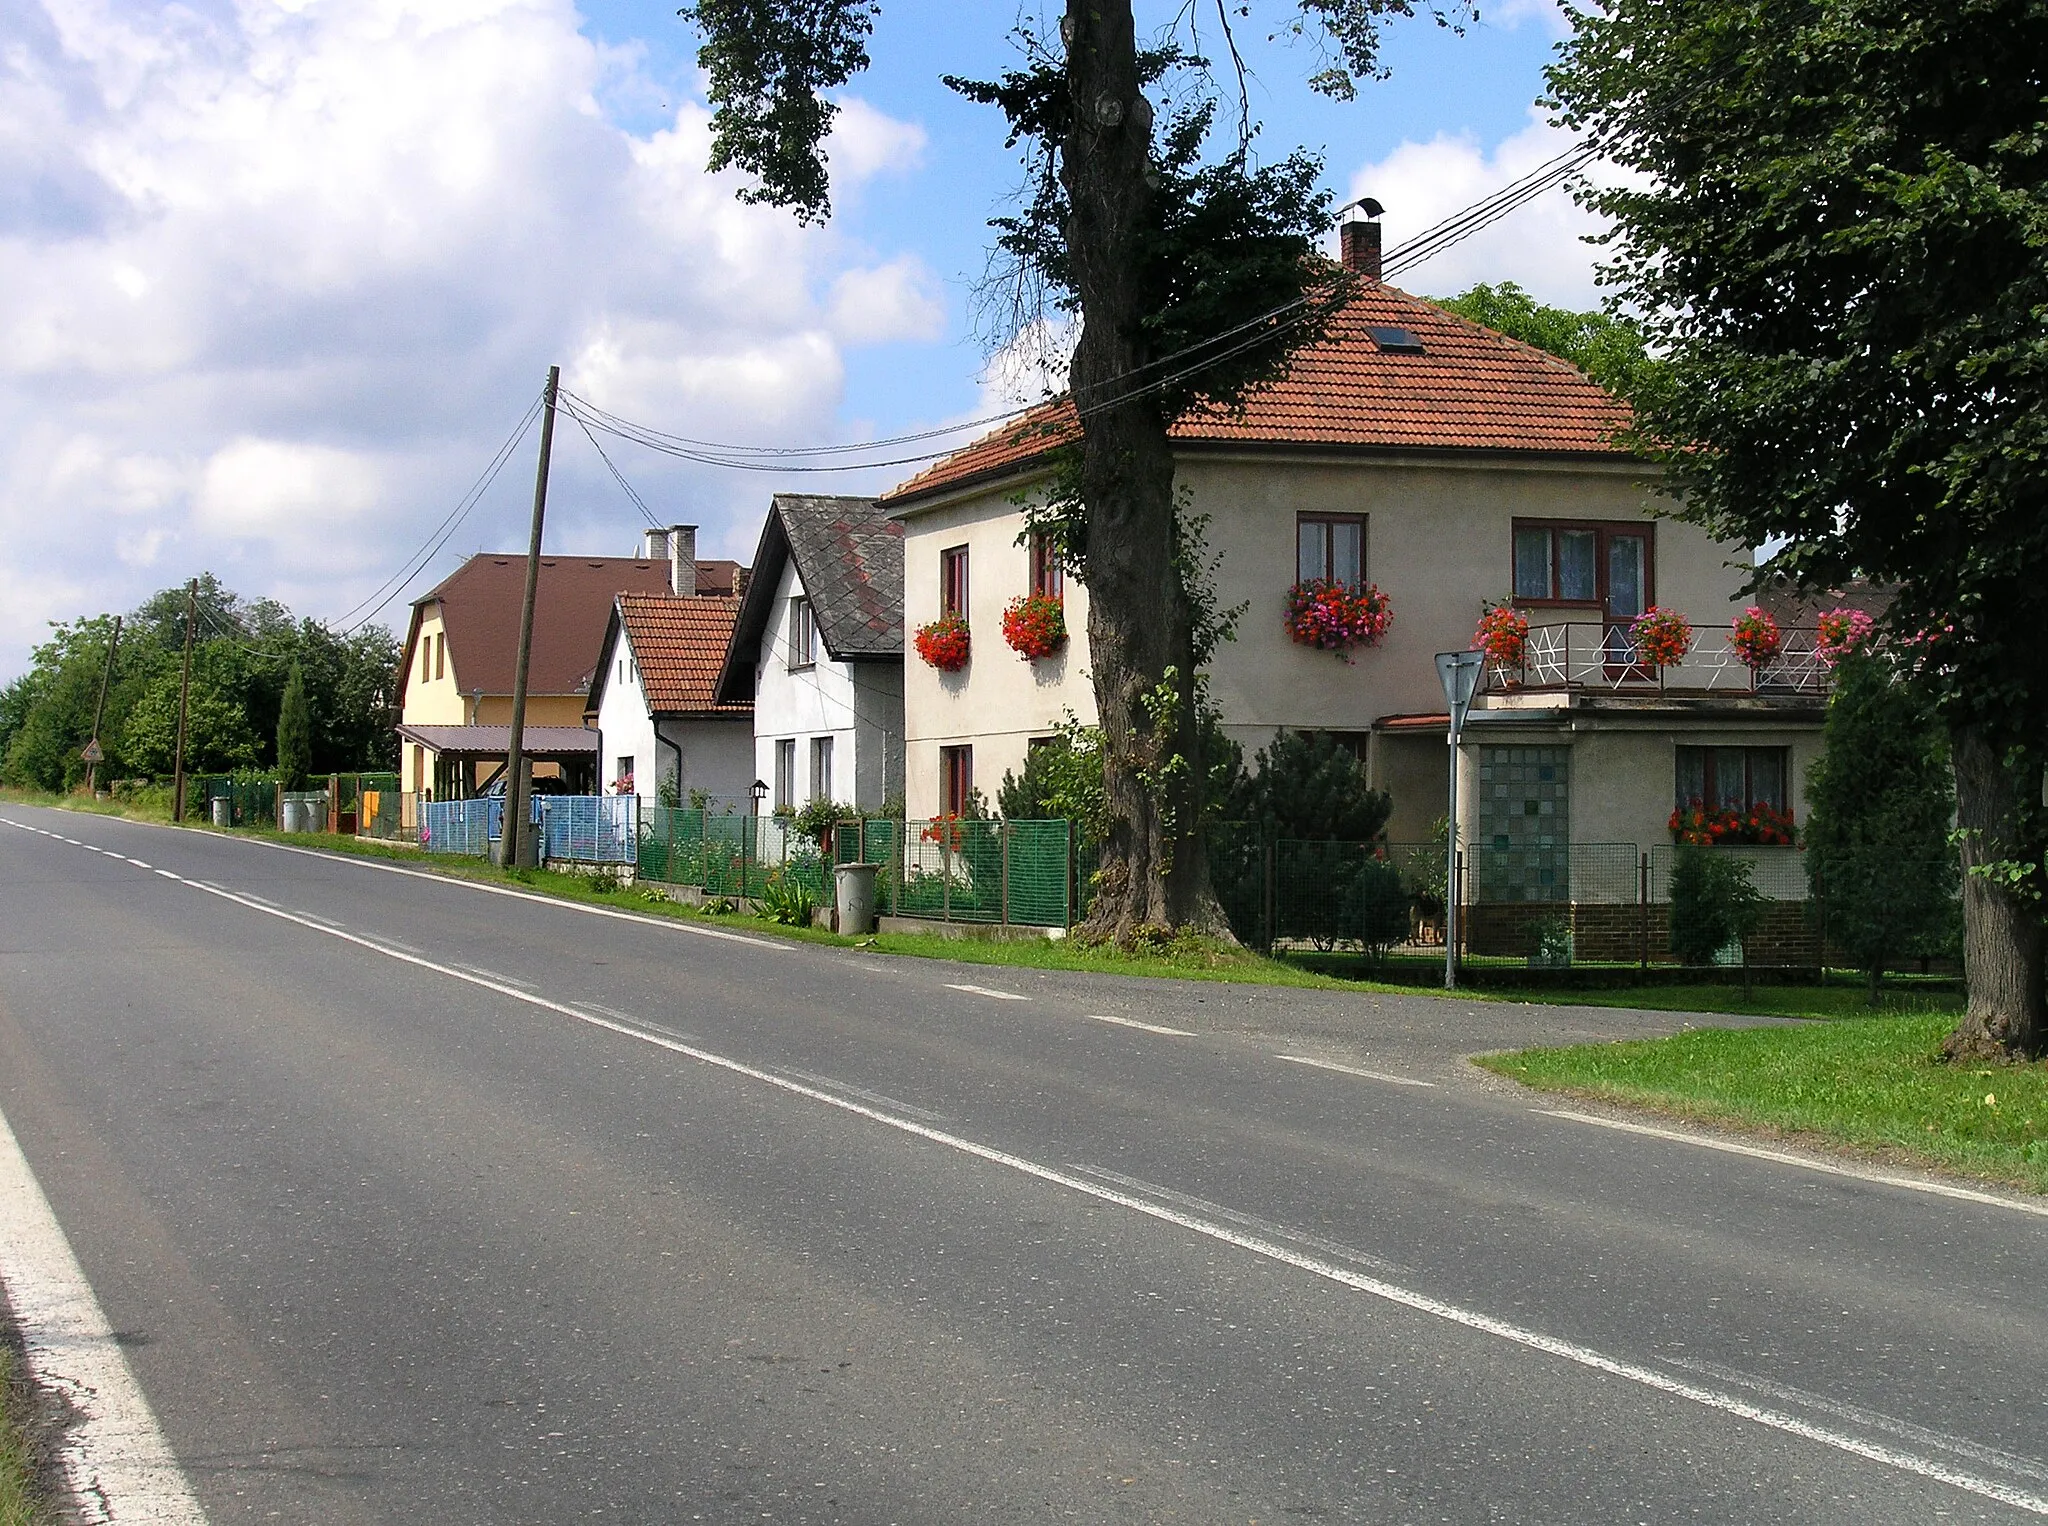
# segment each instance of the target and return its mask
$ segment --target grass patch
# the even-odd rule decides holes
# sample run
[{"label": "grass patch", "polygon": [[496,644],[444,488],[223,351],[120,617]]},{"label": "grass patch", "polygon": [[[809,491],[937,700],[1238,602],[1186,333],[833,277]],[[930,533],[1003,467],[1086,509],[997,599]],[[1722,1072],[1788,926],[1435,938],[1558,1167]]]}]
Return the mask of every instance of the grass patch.
[{"label": "grass patch", "polygon": [[1865,1019],[1875,1016],[1921,1016],[1945,1018],[1950,1025],[1963,1010],[1964,998],[1953,982],[1903,983],[1886,989],[1877,1008],[1869,1007],[1861,976],[1820,985],[1756,985],[1746,998],[1738,985],[1652,985],[1578,990],[1556,986],[1540,989],[1489,987],[1489,993],[1501,1000],[1638,1009],[1777,1016],[1818,1020]]},{"label": "grass patch", "polygon": [[0,1526],[50,1526],[57,1518],[36,1482],[35,1460],[27,1429],[32,1402],[28,1386],[18,1367],[16,1353],[6,1345],[0,1345]]},{"label": "grass patch", "polygon": [[1938,1060],[1938,1044],[1954,1023],[1948,1015],[1914,1014],[1794,1027],[1690,1032],[1664,1039],[1531,1050],[1482,1058],[1480,1065],[1536,1088],[1632,1104],[1706,1122],[1731,1124],[1848,1147],[1857,1152],[2048,1192],[2048,1062],[2001,1067],[1951,1066]]}]

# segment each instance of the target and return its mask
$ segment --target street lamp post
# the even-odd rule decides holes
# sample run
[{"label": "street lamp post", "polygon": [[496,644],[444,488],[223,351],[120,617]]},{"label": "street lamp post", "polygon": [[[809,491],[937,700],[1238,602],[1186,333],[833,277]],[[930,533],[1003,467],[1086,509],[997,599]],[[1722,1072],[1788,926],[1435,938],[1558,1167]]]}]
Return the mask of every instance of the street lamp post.
[{"label": "street lamp post", "polygon": [[758,841],[762,806],[770,791],[767,783],[757,778],[752,784],[749,791],[753,808],[749,824],[743,828],[743,863],[741,889],[741,897],[744,901],[750,897],[751,881],[751,862],[753,854],[753,843]]},{"label": "street lamp post", "polygon": [[1458,791],[1459,742],[1462,728],[1481,673],[1485,654],[1478,651],[1438,653],[1435,659],[1448,707],[1449,768],[1446,900],[1444,925],[1446,946],[1445,989],[1456,988],[1459,818]]}]

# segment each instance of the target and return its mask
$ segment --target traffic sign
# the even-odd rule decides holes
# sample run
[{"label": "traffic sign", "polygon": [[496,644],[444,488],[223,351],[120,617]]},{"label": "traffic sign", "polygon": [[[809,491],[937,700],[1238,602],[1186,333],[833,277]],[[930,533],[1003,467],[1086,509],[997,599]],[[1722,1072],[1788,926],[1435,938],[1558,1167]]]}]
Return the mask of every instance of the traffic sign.
[{"label": "traffic sign", "polygon": [[104,760],[105,754],[98,739],[94,737],[81,751],[80,755],[83,761],[94,764]]}]

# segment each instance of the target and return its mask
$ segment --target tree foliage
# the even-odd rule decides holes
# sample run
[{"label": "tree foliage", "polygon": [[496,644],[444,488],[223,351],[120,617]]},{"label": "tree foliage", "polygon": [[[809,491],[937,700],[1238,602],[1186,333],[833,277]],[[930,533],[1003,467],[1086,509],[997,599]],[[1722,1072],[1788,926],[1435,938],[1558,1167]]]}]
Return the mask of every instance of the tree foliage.
[{"label": "tree foliage", "polygon": [[1353,748],[1327,733],[1282,730],[1255,755],[1253,768],[1240,779],[1227,812],[1232,820],[1258,825],[1264,838],[1308,841],[1371,842],[1380,837],[1393,808],[1388,794],[1371,788]]},{"label": "tree foliage", "polygon": [[[372,625],[344,638],[270,600],[244,601],[207,574],[198,579],[191,708],[188,717],[188,768],[200,772],[272,765],[288,675],[296,666],[305,677],[311,769],[321,772],[387,769],[395,765],[395,676],[399,648],[388,630]],[[53,625],[49,639],[33,650],[30,670],[0,691],[0,781],[52,790],[70,789],[82,780],[85,766],[77,754],[88,739],[113,620],[101,615]],[[187,595],[182,585],[156,593],[126,618],[111,678],[101,739],[107,755],[101,778],[166,774],[172,769]]]},{"label": "tree foliage", "polygon": [[308,702],[304,670],[301,664],[293,663],[282,698],[276,733],[276,764],[282,787],[288,791],[303,790],[312,767],[313,753],[310,706]]},{"label": "tree foliage", "polygon": [[1771,564],[1801,588],[1829,588],[1861,575],[1897,591],[1886,622],[1906,640],[1953,741],[1964,848],[1970,1001],[1951,1052],[2016,1055],[2048,1046],[2043,980],[2041,768],[2048,725],[2048,675],[2037,650],[2048,612],[2048,112],[2048,10],[2034,0],[1844,0],[1760,6],[1741,0],[1609,0],[1579,17],[1550,80],[1561,119],[1633,175],[1586,198],[1613,220],[1607,280],[1637,313],[1658,363],[1634,396],[1641,448],[1663,463],[1689,517],[1737,544],[1787,543]]},{"label": "tree foliage", "polygon": [[1567,361],[1615,396],[1632,398],[1653,361],[1648,357],[1641,328],[1631,320],[1596,311],[1577,311],[1544,304],[1513,281],[1477,284],[1453,298],[1433,299],[1439,307]]},{"label": "tree foliage", "polygon": [[1852,655],[1839,666],[1826,720],[1824,754],[1808,772],[1808,820],[1804,835],[1810,877],[1825,911],[1828,941],[1849,953],[1867,974],[1874,1003],[1885,971],[1912,957],[1940,951],[1952,932],[1958,887],[1957,856],[1948,841],[1954,801],[1946,737],[1922,695],[1880,656]]}]

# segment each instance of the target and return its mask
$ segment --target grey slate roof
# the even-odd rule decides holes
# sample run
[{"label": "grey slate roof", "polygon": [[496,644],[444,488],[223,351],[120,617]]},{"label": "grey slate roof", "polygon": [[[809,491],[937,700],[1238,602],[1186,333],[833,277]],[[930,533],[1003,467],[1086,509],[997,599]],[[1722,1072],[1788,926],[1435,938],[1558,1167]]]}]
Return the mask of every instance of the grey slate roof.
[{"label": "grey slate roof", "polygon": [[773,604],[785,562],[793,558],[828,656],[837,661],[900,659],[904,650],[902,524],[888,517],[872,498],[778,493],[773,499],[752,566],[752,575],[717,688],[717,698],[728,703],[751,699],[760,644],[773,614]]}]

